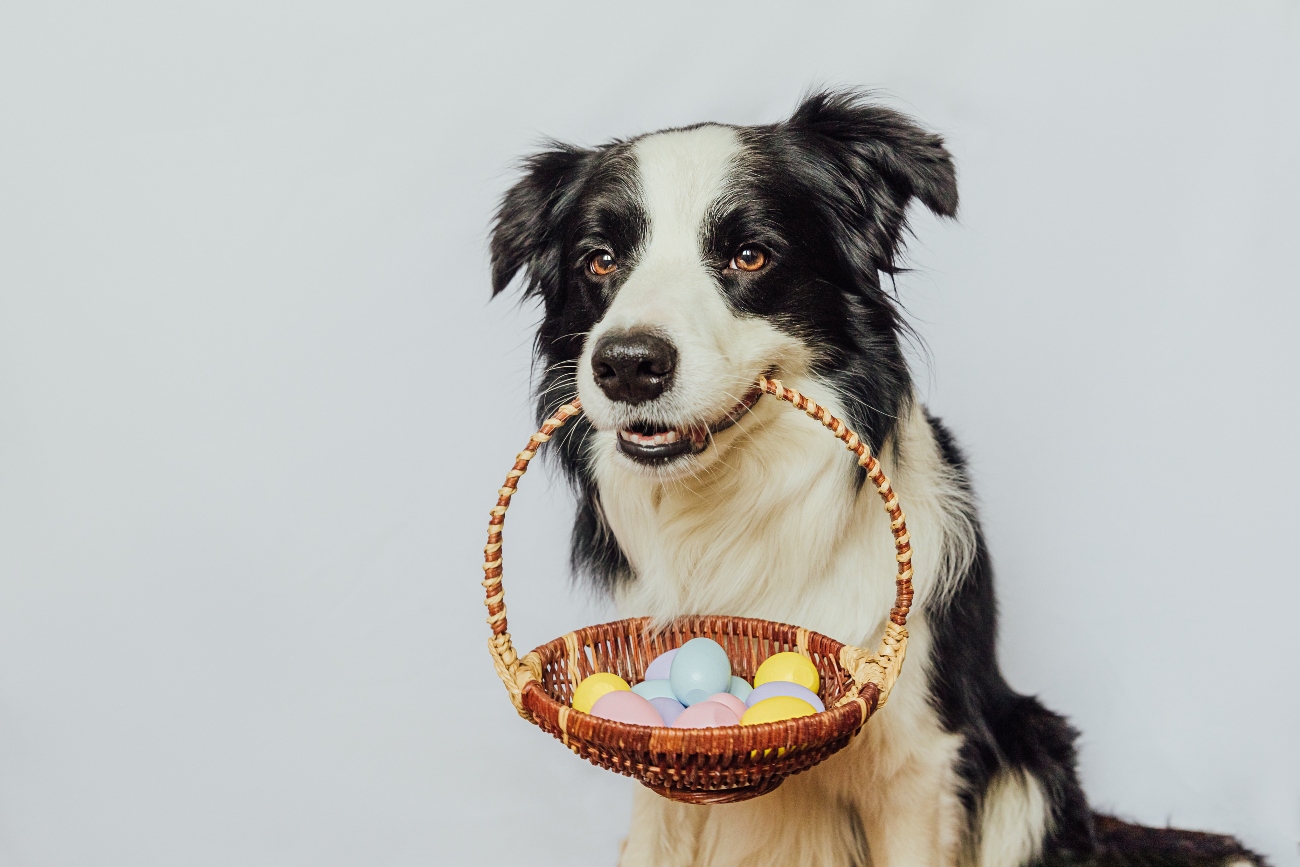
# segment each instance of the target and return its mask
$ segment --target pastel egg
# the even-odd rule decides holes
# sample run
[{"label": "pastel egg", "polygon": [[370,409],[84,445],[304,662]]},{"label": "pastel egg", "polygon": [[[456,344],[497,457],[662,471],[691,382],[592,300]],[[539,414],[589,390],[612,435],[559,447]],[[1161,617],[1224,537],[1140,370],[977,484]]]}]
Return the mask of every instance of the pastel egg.
[{"label": "pastel egg", "polygon": [[751,707],[757,703],[776,696],[790,696],[807,702],[818,712],[824,712],[825,706],[821,699],[812,691],[798,684],[786,681],[771,681],[754,688],[746,700],[746,705]]},{"label": "pastel egg", "polygon": [[687,707],[676,719],[672,725],[678,728],[703,728],[729,726],[737,725],[739,720],[736,714],[728,706],[715,702],[706,700]]},{"label": "pastel egg", "polygon": [[651,705],[657,710],[661,717],[663,725],[672,726],[676,719],[682,714],[685,709],[683,705],[674,698],[668,698],[658,697],[649,699]]},{"label": "pastel egg", "polygon": [[730,661],[724,649],[715,641],[702,637],[690,640],[679,648],[670,665],[670,682],[674,693],[678,700],[688,707],[707,700],[711,695],[726,691],[730,685],[731,673]]},{"label": "pastel egg", "polygon": [[669,679],[670,669],[673,658],[677,655],[678,649],[674,648],[663,653],[656,657],[649,665],[646,670],[645,676],[645,680]]},{"label": "pastel egg", "polygon": [[753,725],[774,722],[816,714],[815,708],[807,702],[791,696],[776,696],[759,702],[750,707],[740,720],[740,725]]},{"label": "pastel egg", "polygon": [[741,677],[733,675],[728,692],[744,701],[745,701],[754,688]]},{"label": "pastel egg", "polygon": [[745,702],[741,701],[738,697],[728,692],[714,694],[707,701],[714,702],[725,705],[733,711],[738,719],[746,712],[748,708]]},{"label": "pastel egg", "polygon": [[582,681],[574,691],[572,705],[574,709],[585,713],[589,712],[596,701],[607,693],[614,691],[630,691],[630,687],[620,676],[610,673],[599,672],[589,676]]},{"label": "pastel egg", "polygon": [[784,652],[775,654],[764,661],[756,671],[753,684],[755,688],[771,681],[784,681],[796,683],[816,693],[820,685],[820,677],[817,669],[810,659],[796,652]]},{"label": "pastel egg", "polygon": [[591,715],[624,723],[647,726],[663,726],[663,720],[657,709],[646,699],[629,690],[616,690],[607,693],[596,701],[590,711]]},{"label": "pastel egg", "polygon": [[632,687],[631,691],[649,700],[658,697],[662,697],[676,699],[668,679],[655,679],[641,682]]}]

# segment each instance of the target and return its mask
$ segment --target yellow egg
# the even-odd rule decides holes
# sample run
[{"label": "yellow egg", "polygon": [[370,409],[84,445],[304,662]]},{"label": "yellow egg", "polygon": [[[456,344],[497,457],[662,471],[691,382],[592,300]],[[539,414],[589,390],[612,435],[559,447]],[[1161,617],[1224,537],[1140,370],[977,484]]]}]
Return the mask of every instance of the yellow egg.
[{"label": "yellow egg", "polygon": [[783,681],[795,683],[817,693],[820,685],[820,677],[817,669],[810,659],[796,652],[784,652],[775,654],[764,661],[757,669],[754,679],[755,688],[770,681]]},{"label": "yellow egg", "polygon": [[[806,701],[790,696],[775,696],[771,698],[759,701],[749,708],[741,719],[741,725],[755,725],[817,714],[816,709]],[[787,751],[785,747],[780,747],[775,750],[778,758],[785,755]],[[756,759],[759,757],[759,750],[752,750],[749,757]],[[771,755],[773,750],[769,748],[761,752],[764,757]],[[795,746],[791,750],[799,749]]]},{"label": "yellow egg", "polygon": [[790,696],[775,696],[758,702],[748,709],[740,720],[741,725],[753,725],[774,722],[811,715],[817,713],[814,707],[806,701]]},{"label": "yellow egg", "polygon": [[574,693],[572,703],[573,708],[584,713],[589,713],[592,707],[598,699],[611,692],[631,690],[629,684],[616,674],[599,672],[586,677],[578,686]]}]

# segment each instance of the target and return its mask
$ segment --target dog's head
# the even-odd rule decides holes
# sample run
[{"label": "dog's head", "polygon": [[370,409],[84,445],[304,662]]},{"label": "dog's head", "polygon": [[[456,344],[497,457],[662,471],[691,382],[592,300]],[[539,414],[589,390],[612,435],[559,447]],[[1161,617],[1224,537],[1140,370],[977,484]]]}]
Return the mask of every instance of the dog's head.
[{"label": "dog's head", "polygon": [[783,123],[754,127],[707,125],[669,130],[589,150],[557,145],[526,160],[524,177],[504,196],[491,241],[494,294],[503,291],[521,269],[526,272],[525,295],[542,299],[545,314],[538,336],[542,414],[578,393],[594,432],[590,444],[630,471],[669,477],[699,469],[727,447],[729,429],[758,398],[752,387],[758,375],[816,376],[839,394],[852,422],[869,440],[879,445],[911,390],[899,340],[901,318],[879,275],[895,272],[909,202],[915,197],[941,216],[955,214],[957,195],[953,164],[941,141],[893,111],[872,104],[856,94],[822,94],[811,96]]}]

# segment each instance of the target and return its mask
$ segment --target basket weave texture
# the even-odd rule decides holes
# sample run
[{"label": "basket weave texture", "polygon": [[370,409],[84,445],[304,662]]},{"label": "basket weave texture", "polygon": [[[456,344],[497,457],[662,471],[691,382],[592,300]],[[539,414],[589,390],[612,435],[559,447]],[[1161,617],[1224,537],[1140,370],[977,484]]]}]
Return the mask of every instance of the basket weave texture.
[{"label": "basket weave texture", "polygon": [[[840,420],[814,401],[774,379],[760,377],[759,389],[805,412],[843,442],[856,456],[885,505],[897,553],[896,598],[880,644],[874,653],[795,626],[763,620],[715,615],[680,618],[665,629],[654,631],[647,618],[632,618],[576,630],[539,647],[520,659],[508,634],[502,582],[502,535],[505,514],[530,461],[553,432],[582,411],[577,400],[558,408],[518,455],[490,515],[484,567],[492,661],[518,713],[596,765],[633,777],[667,798],[692,803],[726,803],[754,797],[775,789],[787,776],[808,769],[844,747],[878,708],[884,706],[902,667],[907,643],[906,619],[912,600],[912,551],[904,514],[890,483],[864,442]],[[761,661],[778,652],[797,651],[812,660],[821,674],[821,697],[828,710],[810,716],[759,725],[695,729],[630,725],[577,712],[569,705],[576,685],[593,672],[614,672],[633,685],[643,679],[646,668],[655,657],[696,637],[709,637],[723,646],[732,662],[733,672],[750,680]]]}]

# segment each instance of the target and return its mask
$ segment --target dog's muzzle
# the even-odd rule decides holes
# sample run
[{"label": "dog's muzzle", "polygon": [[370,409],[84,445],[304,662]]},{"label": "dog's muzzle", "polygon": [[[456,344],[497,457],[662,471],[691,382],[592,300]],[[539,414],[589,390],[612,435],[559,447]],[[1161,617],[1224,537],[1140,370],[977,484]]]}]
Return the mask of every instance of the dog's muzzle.
[{"label": "dog's muzzle", "polygon": [[713,435],[735,425],[744,414],[750,410],[763,394],[756,385],[733,407],[714,422],[671,427],[644,423],[634,424],[617,431],[617,443],[619,451],[637,462],[649,464],[663,464],[686,455],[702,453],[709,446]]}]

